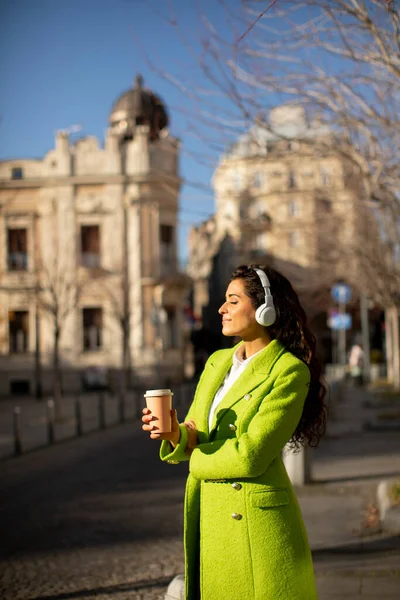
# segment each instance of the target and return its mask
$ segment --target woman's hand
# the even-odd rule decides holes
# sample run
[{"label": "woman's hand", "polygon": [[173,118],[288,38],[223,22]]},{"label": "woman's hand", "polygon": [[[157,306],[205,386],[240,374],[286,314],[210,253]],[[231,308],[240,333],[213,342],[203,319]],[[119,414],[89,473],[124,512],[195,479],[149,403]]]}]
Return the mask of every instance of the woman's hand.
[{"label": "woman's hand", "polygon": [[177,414],[176,410],[172,409],[171,412],[171,419],[172,425],[171,432],[165,433],[159,433],[156,425],[152,425],[152,421],[156,420],[156,419],[148,408],[144,408],[142,411],[143,414],[142,419],[143,423],[142,428],[145,431],[150,432],[150,438],[154,439],[163,440],[169,440],[174,447],[179,441],[180,435],[179,424],[177,418]]},{"label": "woman's hand", "polygon": [[188,421],[183,423],[188,433],[188,440],[186,450],[186,454],[190,455],[195,448],[197,447],[198,443],[198,432],[196,424],[192,419]]}]

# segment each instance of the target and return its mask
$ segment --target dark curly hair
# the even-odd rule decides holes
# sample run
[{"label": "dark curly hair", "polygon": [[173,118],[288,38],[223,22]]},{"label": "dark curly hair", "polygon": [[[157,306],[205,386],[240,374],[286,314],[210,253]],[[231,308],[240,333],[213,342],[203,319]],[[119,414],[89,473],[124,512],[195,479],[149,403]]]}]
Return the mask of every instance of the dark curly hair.
[{"label": "dark curly hair", "polygon": [[301,360],[308,366],[311,376],[308,394],[306,398],[301,419],[290,441],[292,445],[297,448],[303,445],[317,446],[326,429],[327,407],[324,401],[327,389],[322,380],[322,367],[316,356],[316,339],[308,327],[306,314],[300,303],[298,296],[288,279],[270,266],[250,265],[251,266],[241,265],[232,273],[231,280],[243,279],[246,293],[251,299],[255,309],[265,302],[264,291],[260,279],[254,269],[258,268],[263,270],[268,277],[276,311],[276,322],[267,329],[272,339],[277,339],[294,355]]}]

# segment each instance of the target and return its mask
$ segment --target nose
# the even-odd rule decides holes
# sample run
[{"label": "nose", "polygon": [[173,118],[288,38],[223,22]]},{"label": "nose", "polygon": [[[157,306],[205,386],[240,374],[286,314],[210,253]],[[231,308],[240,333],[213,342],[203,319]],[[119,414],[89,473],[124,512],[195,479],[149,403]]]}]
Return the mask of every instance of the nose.
[{"label": "nose", "polygon": [[226,306],[226,302],[218,309],[218,313],[221,315],[226,313],[227,311]]}]

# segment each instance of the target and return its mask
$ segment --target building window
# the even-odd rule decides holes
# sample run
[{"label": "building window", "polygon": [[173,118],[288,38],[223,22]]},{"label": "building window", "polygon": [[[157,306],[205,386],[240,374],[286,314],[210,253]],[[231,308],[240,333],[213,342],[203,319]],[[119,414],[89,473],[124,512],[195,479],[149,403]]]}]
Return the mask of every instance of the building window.
[{"label": "building window", "polygon": [[165,348],[175,348],[179,346],[178,330],[177,323],[177,313],[176,308],[172,307],[165,307],[166,315],[166,331]]},{"label": "building window", "polygon": [[253,177],[252,183],[253,187],[257,188],[261,188],[263,184],[263,173],[260,172],[256,172]]},{"label": "building window", "polygon": [[8,271],[22,271],[27,270],[28,266],[27,239],[27,229],[8,229],[7,234]]},{"label": "building window", "polygon": [[257,252],[258,253],[265,253],[267,250],[267,234],[266,232],[263,232],[256,234],[253,239],[253,250]]},{"label": "building window", "polygon": [[300,212],[299,206],[299,202],[296,200],[294,199],[290,199],[288,203],[288,213],[290,217],[295,217],[299,216]]},{"label": "building window", "polygon": [[29,345],[29,311],[9,311],[9,349],[10,353],[24,353],[28,351]]},{"label": "building window", "polygon": [[81,227],[81,265],[88,268],[96,268],[100,266],[100,227],[97,225],[86,225]]},{"label": "building window", "polygon": [[23,178],[23,169],[20,167],[13,167],[11,170],[11,179],[16,180],[22,180]]},{"label": "building window", "polygon": [[321,182],[322,186],[328,186],[330,183],[330,175],[328,171],[324,168],[322,168],[321,171]]},{"label": "building window", "polygon": [[96,351],[102,348],[103,344],[103,312],[102,308],[96,308],[85,308],[82,310],[83,322],[83,347],[84,351]]},{"label": "building window", "polygon": [[299,235],[298,231],[293,231],[289,233],[289,246],[293,248],[297,248],[299,245]]},{"label": "building window", "polygon": [[327,199],[321,199],[320,202],[322,208],[324,212],[331,212],[332,210],[332,204],[331,200]]},{"label": "building window", "polygon": [[236,191],[240,191],[242,190],[244,185],[243,174],[240,172],[234,172],[232,177],[232,181],[233,189]]},{"label": "building window", "polygon": [[173,272],[175,268],[176,264],[175,255],[175,228],[170,225],[160,225],[160,256],[161,274],[169,274]]},{"label": "building window", "polygon": [[292,189],[296,187],[296,184],[295,175],[293,171],[290,171],[289,174],[289,178],[288,183],[289,189]]},{"label": "building window", "polygon": [[256,219],[262,216],[266,212],[266,208],[264,203],[261,199],[260,201],[254,203],[252,207],[251,213],[253,218]]}]

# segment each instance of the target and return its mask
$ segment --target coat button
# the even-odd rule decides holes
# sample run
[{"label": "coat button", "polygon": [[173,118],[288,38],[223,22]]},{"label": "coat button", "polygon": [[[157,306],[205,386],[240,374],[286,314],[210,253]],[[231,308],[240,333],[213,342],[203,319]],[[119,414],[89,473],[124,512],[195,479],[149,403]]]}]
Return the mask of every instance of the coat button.
[{"label": "coat button", "polygon": [[232,484],[232,488],[238,491],[241,490],[242,486],[240,483],[236,482],[235,482]]},{"label": "coat button", "polygon": [[247,401],[251,399],[251,394],[245,394],[244,396],[244,400]]},{"label": "coat button", "polygon": [[242,519],[242,515],[237,513],[232,513],[232,518],[236,520],[240,520]]},{"label": "coat button", "polygon": [[236,431],[237,429],[237,427],[233,424],[229,424],[228,427],[231,431]]}]

